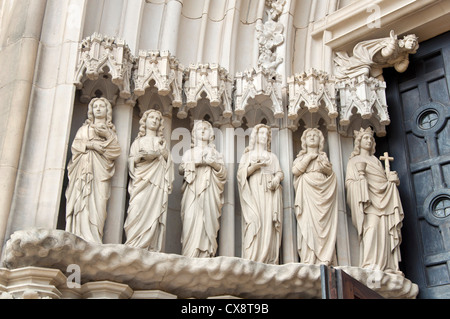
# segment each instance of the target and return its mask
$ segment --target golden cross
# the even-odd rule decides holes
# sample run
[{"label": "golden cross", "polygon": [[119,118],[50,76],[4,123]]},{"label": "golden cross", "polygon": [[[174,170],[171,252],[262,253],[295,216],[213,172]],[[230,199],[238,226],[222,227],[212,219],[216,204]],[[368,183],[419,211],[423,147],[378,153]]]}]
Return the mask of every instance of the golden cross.
[{"label": "golden cross", "polygon": [[380,160],[385,162],[385,168],[386,176],[388,176],[390,171],[390,161],[394,161],[394,158],[389,156],[388,152],[384,152],[384,156],[380,156]]}]

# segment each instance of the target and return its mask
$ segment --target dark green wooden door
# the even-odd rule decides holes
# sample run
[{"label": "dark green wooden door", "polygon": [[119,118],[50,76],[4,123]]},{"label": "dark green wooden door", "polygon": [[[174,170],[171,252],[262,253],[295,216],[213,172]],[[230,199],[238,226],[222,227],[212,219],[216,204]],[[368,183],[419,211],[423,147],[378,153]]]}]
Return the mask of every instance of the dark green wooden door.
[{"label": "dark green wooden door", "polygon": [[387,96],[391,123],[387,129],[388,134],[384,142],[395,159],[392,166],[399,174],[401,183],[399,187],[405,212],[405,217],[403,229],[402,258],[401,267],[407,278],[420,286],[419,298],[450,298],[450,128],[450,31],[437,37],[421,43],[418,53],[410,57],[410,64],[406,73],[400,74],[391,69],[386,69],[384,74],[387,84]]}]

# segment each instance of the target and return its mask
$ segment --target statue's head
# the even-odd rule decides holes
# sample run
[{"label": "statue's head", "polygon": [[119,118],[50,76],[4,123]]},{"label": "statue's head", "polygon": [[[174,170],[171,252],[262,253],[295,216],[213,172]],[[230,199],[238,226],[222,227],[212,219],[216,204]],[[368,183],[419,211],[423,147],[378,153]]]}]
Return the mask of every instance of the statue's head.
[{"label": "statue's head", "polygon": [[195,121],[192,131],[192,146],[196,146],[198,142],[202,140],[207,141],[208,141],[208,145],[213,145],[215,137],[214,130],[212,126],[209,122],[202,120],[197,120],[199,121]]},{"label": "statue's head", "polygon": [[137,138],[142,137],[146,135],[147,127],[147,121],[149,116],[151,115],[155,115],[159,117],[159,126],[157,130],[157,136],[162,137],[163,137],[164,127],[164,120],[162,114],[159,110],[151,109],[149,109],[143,114],[139,122],[140,126],[139,131]]},{"label": "statue's head", "polygon": [[112,105],[109,101],[109,100],[103,97],[99,97],[101,98],[93,98],[90,102],[88,106],[87,119],[85,123],[86,124],[91,124],[95,122],[95,118],[93,110],[94,106],[94,104],[99,103],[103,103],[106,107],[106,125],[115,132],[115,127],[113,123],[112,122]]},{"label": "statue's head", "polygon": [[[323,152],[324,147],[325,143],[325,138],[323,134],[319,129],[315,128],[307,128],[303,133],[301,139],[301,150],[298,155],[299,156],[307,153],[309,143],[309,147],[313,147],[317,146],[319,152]],[[308,137],[311,135],[316,135],[317,139],[311,144],[312,143],[308,141]]]},{"label": "statue's head", "polygon": [[419,47],[418,37],[416,35],[412,34],[408,35],[407,35],[402,39],[398,41],[399,45],[399,47],[407,51],[412,54],[416,53]]},{"label": "statue's head", "polygon": [[376,146],[375,140],[374,137],[374,132],[371,127],[366,128],[366,129],[362,128],[358,131],[354,130],[354,150],[350,156],[350,158],[354,157],[355,156],[360,155],[361,149],[361,141],[363,137],[363,136],[368,135],[371,137],[373,143],[372,144],[372,148],[370,152],[370,156],[371,155],[375,154]]},{"label": "statue's head", "polygon": [[[265,138],[265,142],[267,147],[267,150],[270,151],[271,149],[271,128],[267,125],[263,124],[259,124],[255,126],[254,126],[251,133],[249,142],[249,146],[247,147],[247,151],[255,149],[256,144],[260,138]],[[265,135],[264,137],[259,135]]]}]

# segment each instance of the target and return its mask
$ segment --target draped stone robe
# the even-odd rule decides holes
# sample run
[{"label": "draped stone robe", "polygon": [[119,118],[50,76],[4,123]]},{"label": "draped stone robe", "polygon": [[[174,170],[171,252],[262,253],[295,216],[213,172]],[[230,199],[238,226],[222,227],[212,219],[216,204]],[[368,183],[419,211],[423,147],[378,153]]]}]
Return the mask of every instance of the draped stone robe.
[{"label": "draped stone robe", "polygon": [[[110,129],[111,137],[106,140],[96,134],[92,125],[84,124],[77,132],[71,148],[72,152],[72,157],[67,167],[69,182],[66,192],[66,230],[90,242],[102,243],[103,229],[107,214],[107,202],[110,196],[111,186],[111,179],[115,172],[115,159],[119,157],[121,150],[117,139],[117,135]],[[94,141],[101,143],[105,150],[103,154],[91,149],[87,149],[86,144]]]},{"label": "draped stone robe", "polygon": [[126,234],[126,244],[135,247],[143,248],[150,251],[159,252],[162,250],[165,234],[168,205],[168,196],[172,190],[172,185],[174,178],[172,157],[168,151],[167,161],[162,154],[150,162],[143,160],[135,164],[134,158],[142,152],[161,151],[167,147],[162,137],[144,136],[134,141],[130,149],[129,162],[130,168],[129,172],[130,178],[130,182],[128,188],[130,198],[127,216],[124,226]]},{"label": "draped stone robe", "polygon": [[267,152],[268,156],[265,160],[266,166],[258,170],[249,177],[247,172],[252,160],[252,151],[243,154],[238,170],[237,176],[243,219],[244,219],[243,234],[242,257],[251,260],[271,264],[279,264],[279,251],[281,243],[283,206],[282,197],[282,189],[281,185],[274,190],[269,189],[271,182],[277,174],[281,181],[284,176],[279,163],[278,159],[274,153]]},{"label": "draped stone robe", "polygon": [[[184,176],[184,180],[182,190],[183,195],[181,205],[182,233],[181,237],[182,249],[182,255],[190,257],[211,257],[215,256],[217,249],[217,234],[220,227],[219,220],[224,199],[223,195],[226,179],[227,172],[221,154],[211,146],[203,147],[198,146],[191,149],[184,154],[179,169]],[[197,157],[198,153],[215,158],[215,162],[220,165],[220,169],[217,171],[212,167],[208,165],[196,165],[195,163],[200,161]]]},{"label": "draped stone robe", "polygon": [[294,177],[294,187],[296,192],[295,199],[295,209],[297,220],[297,247],[300,258],[300,262],[310,264],[324,264],[329,265],[336,262],[335,249],[337,230],[338,207],[337,204],[337,180],[326,154],[322,152],[314,159],[309,162],[306,153],[297,157],[293,164],[299,171],[304,172],[299,175]]},{"label": "draped stone robe", "polygon": [[378,62],[375,56],[390,44],[391,40],[388,36],[387,38],[385,38],[362,41],[355,46],[353,50],[353,56],[349,56],[346,52],[337,52],[335,60],[336,64],[335,74],[338,79],[347,78],[352,78],[364,74],[371,77],[382,78],[383,68],[394,66],[398,72],[404,72],[409,63],[408,52],[401,52],[397,49],[392,55],[391,57],[382,58]]},{"label": "draped stone robe", "polygon": [[[404,215],[398,190],[395,183],[388,181],[385,172],[381,163],[375,156],[363,156],[359,155],[350,159],[347,166],[346,180],[347,196],[347,201],[351,209],[352,217],[352,221],[357,230],[360,241],[360,267],[367,268],[373,268],[385,271],[396,272],[400,272],[398,264],[400,260],[401,228]],[[365,179],[360,179],[356,164],[361,162],[367,164],[365,171]]]}]

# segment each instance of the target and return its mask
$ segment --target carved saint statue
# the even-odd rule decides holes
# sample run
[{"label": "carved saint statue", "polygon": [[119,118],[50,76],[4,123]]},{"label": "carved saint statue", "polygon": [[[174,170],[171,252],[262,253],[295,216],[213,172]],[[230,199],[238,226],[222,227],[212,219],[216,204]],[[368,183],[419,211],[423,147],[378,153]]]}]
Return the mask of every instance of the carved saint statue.
[{"label": "carved saint statue", "polygon": [[217,234],[220,227],[219,220],[223,203],[223,194],[227,173],[222,156],[216,149],[214,143],[214,131],[211,124],[205,121],[196,121],[192,131],[192,148],[184,154],[179,169],[179,173],[184,176],[184,182],[182,188],[181,216],[182,222],[182,233],[181,237],[182,249],[182,255],[190,257],[214,257],[217,250]]},{"label": "carved saint statue", "polygon": [[130,180],[128,187],[130,198],[127,216],[124,226],[127,240],[125,244],[135,247],[143,248],[150,251],[158,252],[162,250],[165,234],[168,205],[168,196],[171,192],[174,178],[172,159],[163,135],[164,125],[162,114],[156,110],[150,109],[144,113],[140,121],[140,130],[131,147],[128,161]]},{"label": "carved saint statue", "polygon": [[399,269],[402,220],[404,215],[398,190],[399,180],[397,173],[390,170],[387,164],[384,170],[382,164],[374,155],[375,151],[375,143],[372,128],[355,131],[355,146],[348,163],[345,183],[347,191],[347,202],[352,212],[352,221],[357,231],[360,244],[360,267],[373,269],[396,273],[401,273]]},{"label": "carved saint statue", "polygon": [[300,258],[300,262],[308,264],[321,264],[330,265],[336,263],[335,248],[337,229],[337,220],[338,214],[337,197],[337,180],[327,156],[323,151],[324,143],[324,137],[321,131],[315,128],[308,128],[303,134],[301,138],[302,149],[299,153],[293,164],[292,171],[294,175],[294,187],[296,192],[295,201],[295,209],[297,220],[297,245]]},{"label": "carved saint statue", "polygon": [[402,39],[398,39],[394,32],[391,30],[390,37],[365,41],[358,43],[353,50],[353,56],[349,57],[346,52],[337,52],[337,57],[335,58],[336,68],[335,76],[339,79],[352,78],[364,74],[369,77],[373,77],[383,81],[383,68],[389,67],[393,67],[400,73],[405,72],[409,64],[409,54],[415,54],[419,48],[418,39],[415,35],[411,34],[406,36]]},{"label": "carved saint statue", "polygon": [[246,259],[271,264],[278,264],[279,260],[279,251],[281,243],[283,205],[282,198],[282,191],[281,182],[284,178],[278,159],[271,151],[271,128],[263,124],[258,124],[253,129],[250,138],[249,145],[244,152],[239,165],[237,175],[238,185],[244,222],[243,227],[243,236],[242,257]]},{"label": "carved saint statue", "polygon": [[103,229],[107,214],[107,202],[110,196],[111,180],[115,171],[115,159],[119,157],[121,151],[112,120],[112,106],[106,98],[93,98],[88,106],[88,118],[83,125],[77,132],[71,148],[72,157],[67,167],[69,182],[66,192],[66,230],[88,241],[102,243]]}]

